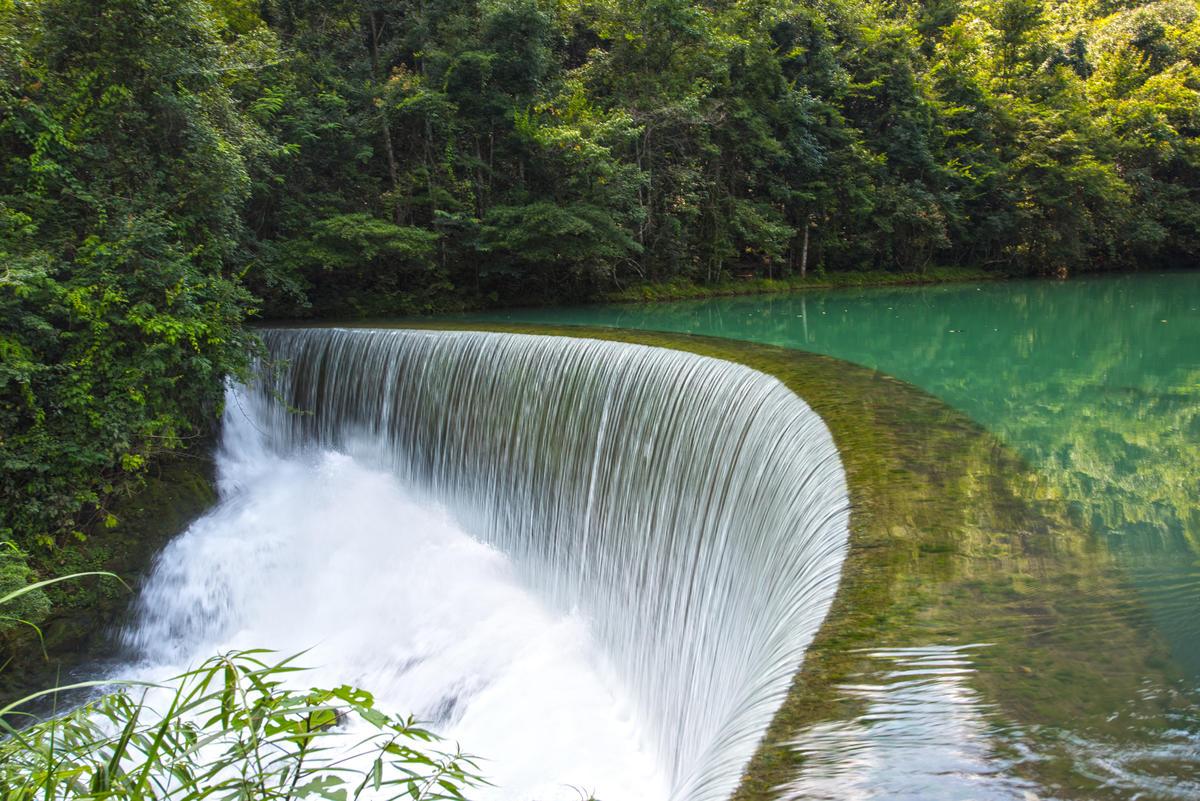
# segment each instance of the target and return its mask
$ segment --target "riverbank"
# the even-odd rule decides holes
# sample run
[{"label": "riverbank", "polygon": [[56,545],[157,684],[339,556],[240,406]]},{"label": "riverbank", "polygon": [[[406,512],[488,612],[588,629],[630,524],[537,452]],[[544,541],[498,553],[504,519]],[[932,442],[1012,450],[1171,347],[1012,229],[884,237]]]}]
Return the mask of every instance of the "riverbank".
[{"label": "riverbank", "polygon": [[788,293],[821,289],[920,285],[962,282],[996,281],[1025,276],[1015,276],[973,268],[943,267],[916,273],[903,273],[880,271],[813,273],[805,277],[795,276],[779,279],[755,277],[731,278],[712,284],[701,284],[684,280],[642,283],[602,294],[593,303],[634,303],[688,300],[727,296]]},{"label": "riverbank", "polygon": [[111,633],[127,609],[158,551],[217,500],[211,442],[173,455],[155,465],[135,492],[114,502],[109,510],[117,522],[110,527],[98,522],[86,529],[84,539],[50,552],[34,553],[29,563],[41,578],[91,571],[109,571],[120,578],[90,577],[59,583],[46,590],[51,612],[39,623],[40,634],[24,626],[15,630],[0,642],[0,705],[29,693],[65,683],[76,668],[112,654],[116,645]]}]

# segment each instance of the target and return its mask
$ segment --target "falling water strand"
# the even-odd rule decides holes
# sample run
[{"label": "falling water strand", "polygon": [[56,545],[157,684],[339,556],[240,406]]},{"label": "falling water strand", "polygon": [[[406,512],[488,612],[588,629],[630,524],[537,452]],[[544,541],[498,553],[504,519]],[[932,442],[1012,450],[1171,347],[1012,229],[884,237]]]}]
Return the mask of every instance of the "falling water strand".
[{"label": "falling water strand", "polygon": [[[833,599],[847,542],[848,504],[844,473],[830,434],[818,415],[779,381],[741,365],[669,350],[595,340],[473,332],[307,328],[264,331],[267,355],[253,389],[237,392],[235,399],[278,457],[319,450],[340,452],[393,475],[415,496],[448,509],[459,527],[508,558],[521,583],[553,610],[582,617],[645,725],[673,800],[705,801],[729,796],[783,697]],[[131,640],[144,643],[181,624],[164,591],[144,610]]]}]

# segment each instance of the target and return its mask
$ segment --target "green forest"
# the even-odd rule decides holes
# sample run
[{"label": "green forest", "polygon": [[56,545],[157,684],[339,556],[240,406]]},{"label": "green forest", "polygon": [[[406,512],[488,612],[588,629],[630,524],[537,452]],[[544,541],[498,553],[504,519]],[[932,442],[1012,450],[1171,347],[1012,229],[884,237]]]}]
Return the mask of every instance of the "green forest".
[{"label": "green forest", "polygon": [[[0,0],[0,537],[21,549],[4,552],[0,582],[25,582],[41,557],[121,522],[114,508],[163,456],[210,440],[228,377],[243,375],[254,352],[254,319],[412,315],[504,305],[583,302],[637,285],[712,286],[731,279],[930,272],[949,267],[1017,276],[1194,265],[1200,248],[1200,13],[1192,0],[1140,4],[1115,0],[749,0],[701,3],[659,0]],[[45,603],[28,598],[33,619]]]}]

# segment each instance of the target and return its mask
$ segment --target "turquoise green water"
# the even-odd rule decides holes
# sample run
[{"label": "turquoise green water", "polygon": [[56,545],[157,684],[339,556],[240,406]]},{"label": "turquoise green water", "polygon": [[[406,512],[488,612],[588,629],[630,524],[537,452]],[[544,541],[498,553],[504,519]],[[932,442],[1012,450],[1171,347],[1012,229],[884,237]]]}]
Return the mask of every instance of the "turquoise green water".
[{"label": "turquoise green water", "polygon": [[[873,797],[1015,798],[1072,796],[1071,787],[1085,779],[1109,798],[1200,798],[1200,714],[1193,702],[1179,702],[1200,689],[1200,273],[1070,280],[825,291],[779,296],[749,296],[674,303],[508,311],[475,318],[535,323],[594,325],[703,334],[813,351],[861,364],[914,384],[964,412],[1022,455],[1043,479],[1039,492],[1065,504],[1070,516],[1118,566],[1139,602],[1129,610],[1130,625],[1153,628],[1169,647],[1172,673],[1186,677],[1175,687],[1152,687],[1112,708],[1113,719],[1130,719],[1128,739],[1101,746],[1058,721],[1057,747],[1079,751],[1060,788],[1029,786],[1015,780],[995,782],[1001,761],[988,756],[1010,746],[1030,761],[1045,760],[1028,751],[1037,738],[1026,731],[1002,746],[990,736],[949,732],[938,699],[955,714],[995,723],[987,700],[936,682],[930,699],[883,667],[846,692],[850,697],[870,687],[890,724],[870,715],[798,734],[798,746],[810,766],[792,789],[796,798],[838,797],[839,786]],[[1182,703],[1165,730],[1133,732],[1153,707]],[[964,648],[968,643],[912,641],[912,648]],[[1095,660],[1107,660],[1103,631],[1097,630]],[[979,748],[978,764],[962,756],[968,746]],[[927,748],[915,762],[910,740]],[[899,708],[915,710],[911,719],[894,717]],[[943,766],[928,776],[922,764]],[[936,680],[960,675],[957,667]]]}]

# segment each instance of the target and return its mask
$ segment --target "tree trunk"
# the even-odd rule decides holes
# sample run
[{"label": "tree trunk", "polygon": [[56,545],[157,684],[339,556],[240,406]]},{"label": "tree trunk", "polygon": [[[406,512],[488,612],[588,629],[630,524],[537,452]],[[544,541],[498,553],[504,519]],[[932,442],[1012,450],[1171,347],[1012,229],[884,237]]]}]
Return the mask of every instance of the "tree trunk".
[{"label": "tree trunk", "polygon": [[[390,127],[387,116],[386,109],[383,109],[380,116],[382,134],[393,197],[393,220],[398,226],[402,221],[401,208],[398,201],[399,187],[398,170]],[[370,28],[368,42],[372,73],[372,77],[377,85],[383,86],[379,72],[378,45],[379,30],[375,12],[371,11],[367,13]]]},{"label": "tree trunk", "polygon": [[811,218],[806,217],[805,221],[800,270],[802,279],[806,278],[810,231],[811,225]]}]

